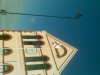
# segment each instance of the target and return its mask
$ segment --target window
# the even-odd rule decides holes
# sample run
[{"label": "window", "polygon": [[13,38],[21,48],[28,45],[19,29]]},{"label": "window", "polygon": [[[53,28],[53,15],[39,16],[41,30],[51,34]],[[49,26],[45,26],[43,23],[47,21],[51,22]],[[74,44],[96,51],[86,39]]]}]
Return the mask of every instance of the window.
[{"label": "window", "polygon": [[12,53],[12,50],[10,49],[0,49],[0,54],[8,55]]},{"label": "window", "polygon": [[43,37],[39,35],[29,36],[31,35],[26,36],[28,35],[25,35],[21,37],[24,39],[42,39]]},{"label": "window", "polygon": [[37,52],[36,48],[26,48],[25,51],[26,49],[26,53],[31,54],[36,53]]},{"label": "window", "polygon": [[0,63],[0,73],[3,73],[3,63]]},{"label": "window", "polygon": [[14,69],[12,65],[3,65],[3,73],[9,73]]},{"label": "window", "polygon": [[23,41],[23,44],[26,45],[43,45],[45,43],[42,41]]},{"label": "window", "polygon": [[11,38],[11,36],[7,34],[3,34],[5,35],[0,35],[0,40],[10,40]]},{"label": "window", "polygon": [[27,70],[41,70],[46,69],[47,70],[51,68],[51,65],[49,64],[37,64],[35,65],[27,65]]},{"label": "window", "polygon": [[11,67],[7,65],[4,65],[3,67],[3,71],[6,72],[10,71],[11,69]]},{"label": "window", "polygon": [[8,55],[12,53],[12,50],[10,49],[3,49],[3,53],[4,55]]},{"label": "window", "polygon": [[45,56],[41,56],[39,57],[26,57],[26,62],[31,62],[44,61],[48,61],[49,59],[49,57]]}]

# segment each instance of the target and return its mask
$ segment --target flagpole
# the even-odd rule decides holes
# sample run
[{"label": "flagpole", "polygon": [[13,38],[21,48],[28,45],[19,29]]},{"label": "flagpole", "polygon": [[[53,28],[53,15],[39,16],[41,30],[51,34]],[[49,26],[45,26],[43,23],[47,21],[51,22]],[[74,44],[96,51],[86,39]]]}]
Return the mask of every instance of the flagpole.
[{"label": "flagpole", "polygon": [[77,13],[76,12],[75,17],[70,17],[58,16],[45,15],[32,14],[22,13],[18,13],[8,12],[5,10],[0,10],[1,15],[13,14],[20,15],[35,16],[45,17],[58,18],[62,18],[75,19],[80,19],[80,17],[83,16],[79,13]]}]

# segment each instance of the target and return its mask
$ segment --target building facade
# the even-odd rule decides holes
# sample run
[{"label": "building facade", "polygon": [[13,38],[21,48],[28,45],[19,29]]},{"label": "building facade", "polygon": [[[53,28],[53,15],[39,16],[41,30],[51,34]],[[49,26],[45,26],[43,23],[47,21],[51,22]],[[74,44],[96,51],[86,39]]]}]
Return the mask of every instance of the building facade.
[{"label": "building facade", "polygon": [[60,74],[71,59],[75,54],[77,51],[77,49],[66,43],[53,36],[45,31],[19,31],[5,30],[1,30],[0,33],[0,75],[60,75]]}]

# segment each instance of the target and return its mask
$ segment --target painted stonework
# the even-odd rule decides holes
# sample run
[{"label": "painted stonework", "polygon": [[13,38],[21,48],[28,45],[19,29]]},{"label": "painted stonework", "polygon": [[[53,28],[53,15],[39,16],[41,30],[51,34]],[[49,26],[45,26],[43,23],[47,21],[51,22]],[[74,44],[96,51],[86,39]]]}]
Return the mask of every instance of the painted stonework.
[{"label": "painted stonework", "polygon": [[21,31],[3,30],[1,31],[0,32],[0,75],[60,75],[60,74],[71,59],[75,54],[77,51],[77,49],[66,43],[53,36],[45,31]]}]

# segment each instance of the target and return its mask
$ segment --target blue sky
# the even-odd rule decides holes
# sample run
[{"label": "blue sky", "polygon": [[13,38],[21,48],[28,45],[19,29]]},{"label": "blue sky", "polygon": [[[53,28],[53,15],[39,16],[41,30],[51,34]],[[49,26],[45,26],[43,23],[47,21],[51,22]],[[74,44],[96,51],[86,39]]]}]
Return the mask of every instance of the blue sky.
[{"label": "blue sky", "polygon": [[[78,20],[72,19],[62,19],[50,18],[40,17],[28,16],[12,15],[8,15],[8,19],[7,16],[1,16],[0,14],[0,29],[4,29],[21,30],[45,30],[51,34],[79,49],[77,53],[73,59],[72,59],[68,65],[64,70],[61,75],[100,75],[100,43],[99,45],[100,39],[100,1],[98,0],[15,0],[11,3],[7,2],[10,0],[0,0],[1,1],[7,1],[5,2],[9,5],[5,6],[5,4],[1,5],[2,4],[0,1],[0,9],[5,9],[12,12],[16,12],[40,14],[49,15],[64,16],[68,16],[73,17],[75,13],[80,12],[83,16],[79,19]],[[11,7],[12,6],[14,7]]]}]

